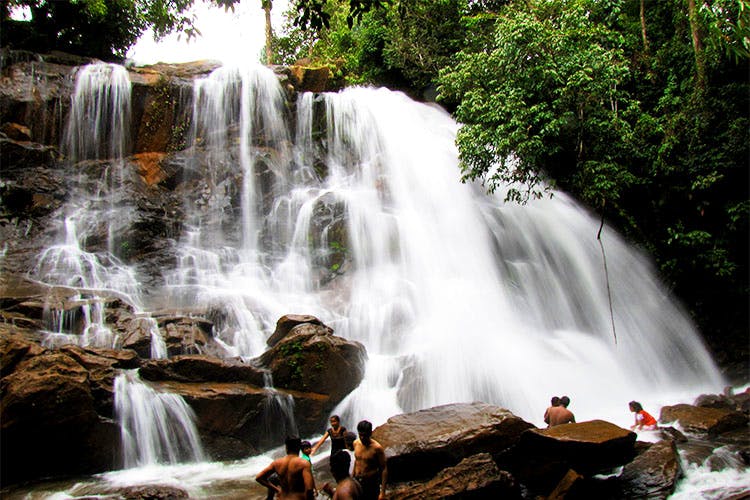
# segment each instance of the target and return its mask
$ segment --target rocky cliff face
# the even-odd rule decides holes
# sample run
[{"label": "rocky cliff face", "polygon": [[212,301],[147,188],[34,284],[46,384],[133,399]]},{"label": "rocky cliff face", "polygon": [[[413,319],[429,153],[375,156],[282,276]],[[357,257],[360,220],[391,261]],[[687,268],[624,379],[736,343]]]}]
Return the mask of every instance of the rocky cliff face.
[{"label": "rocky cliff face", "polygon": [[[0,91],[0,350],[2,361],[0,420],[3,483],[7,484],[37,477],[99,472],[121,466],[121,438],[114,407],[114,380],[124,370],[138,370],[142,380],[156,390],[178,394],[191,406],[206,453],[214,460],[240,459],[283,442],[285,428],[270,420],[269,398],[292,398],[298,432],[308,435],[321,430],[331,409],[361,382],[366,355],[363,345],[340,338],[317,318],[305,317],[275,334],[277,344],[262,357],[252,360],[233,358],[213,334],[224,313],[219,306],[210,310],[170,310],[155,312],[145,318],[125,296],[88,291],[84,282],[71,281],[72,286],[50,286],[28,279],[41,253],[60,238],[60,208],[80,194],[70,189],[70,178],[93,180],[79,188],[92,193],[101,188],[93,182],[114,168],[114,160],[65,161],[63,145],[77,68],[92,61],[59,54],[44,55],[3,51]],[[87,252],[98,252],[113,244],[123,262],[138,269],[144,294],[159,295],[152,285],[159,280],[165,263],[175,261],[174,240],[182,232],[184,199],[199,203],[209,176],[186,163],[184,151],[189,131],[193,80],[218,68],[213,62],[129,68],[132,91],[128,155],[124,160],[124,193],[133,207],[131,224],[111,238],[104,227],[94,227],[84,244]],[[122,349],[83,348],[72,345],[88,334],[86,320],[94,309]],[[305,81],[325,90],[325,79],[308,77],[305,69],[277,68],[276,72],[290,104]],[[155,333],[164,344],[168,358],[151,360]],[[54,335],[56,328],[64,323],[65,335]],[[275,384],[273,392],[266,386],[271,377]]]}]

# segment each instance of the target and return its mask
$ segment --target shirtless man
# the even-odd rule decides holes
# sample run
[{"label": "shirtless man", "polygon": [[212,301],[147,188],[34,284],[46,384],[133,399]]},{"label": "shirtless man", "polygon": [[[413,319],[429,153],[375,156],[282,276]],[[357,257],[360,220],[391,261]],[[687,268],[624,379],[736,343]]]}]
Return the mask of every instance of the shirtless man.
[{"label": "shirtless man", "polygon": [[[287,455],[274,461],[256,476],[256,481],[270,490],[275,490],[279,499],[310,500],[314,498],[313,490],[314,486],[310,462],[298,456],[301,442],[299,437],[288,437],[285,443]],[[277,473],[279,480],[279,486],[272,483],[268,480],[273,473]]]},{"label": "shirtless man", "polygon": [[547,408],[544,414],[544,421],[550,428],[550,411],[551,409],[559,406],[560,402],[560,398],[558,396],[554,396],[551,398],[551,402],[550,407]]},{"label": "shirtless man", "polygon": [[359,437],[354,443],[354,453],[355,457],[354,476],[362,487],[364,500],[384,499],[387,481],[387,464],[384,449],[377,441],[371,439],[372,431],[372,424],[368,421],[364,420],[358,423],[357,429]]},{"label": "shirtless man", "polygon": [[559,406],[549,408],[549,427],[552,427],[568,423],[575,423],[575,418],[573,413],[566,408],[570,404],[570,399],[566,396],[561,397]]}]

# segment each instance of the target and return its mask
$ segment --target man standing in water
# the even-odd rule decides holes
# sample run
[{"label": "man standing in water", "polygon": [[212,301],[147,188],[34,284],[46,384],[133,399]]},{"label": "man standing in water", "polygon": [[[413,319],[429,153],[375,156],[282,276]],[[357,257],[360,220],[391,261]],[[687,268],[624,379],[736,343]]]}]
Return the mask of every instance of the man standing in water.
[{"label": "man standing in water", "polygon": [[387,480],[387,464],[384,449],[377,441],[371,439],[372,431],[372,424],[368,421],[364,420],[358,423],[357,429],[359,437],[354,443],[354,453],[355,457],[354,476],[363,488],[363,499],[368,500],[384,499]]},{"label": "man standing in water", "polygon": [[[310,462],[298,456],[301,448],[301,441],[299,437],[287,437],[285,442],[286,456],[275,460],[256,476],[256,481],[270,490],[276,491],[279,499],[310,500],[314,498],[314,485]],[[278,486],[269,481],[270,476],[275,473],[278,475],[279,482]]]}]

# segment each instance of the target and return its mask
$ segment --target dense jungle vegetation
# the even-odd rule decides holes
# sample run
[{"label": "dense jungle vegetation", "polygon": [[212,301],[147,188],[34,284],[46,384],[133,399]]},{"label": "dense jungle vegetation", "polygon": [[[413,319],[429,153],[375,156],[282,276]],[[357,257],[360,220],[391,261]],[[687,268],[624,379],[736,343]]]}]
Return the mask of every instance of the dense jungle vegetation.
[{"label": "dense jungle vegetation", "polygon": [[[437,99],[463,124],[457,139],[465,180],[481,180],[489,191],[510,181],[509,201],[522,203],[531,197],[550,196],[549,185],[571,192],[653,256],[665,281],[685,303],[722,362],[746,364],[748,353],[748,300],[750,129],[750,0],[297,0],[291,6],[285,26],[275,26],[269,59],[281,64],[326,65],[347,84],[370,83],[403,90],[418,98]],[[194,20],[184,13],[193,0],[1,0],[2,45],[43,51],[53,48],[109,59],[120,58],[148,26],[160,36],[175,30],[195,36]],[[20,25],[9,20],[10,9],[19,6],[31,7],[33,22]],[[238,0],[213,0],[228,9]],[[268,14],[272,0],[257,2]]]}]

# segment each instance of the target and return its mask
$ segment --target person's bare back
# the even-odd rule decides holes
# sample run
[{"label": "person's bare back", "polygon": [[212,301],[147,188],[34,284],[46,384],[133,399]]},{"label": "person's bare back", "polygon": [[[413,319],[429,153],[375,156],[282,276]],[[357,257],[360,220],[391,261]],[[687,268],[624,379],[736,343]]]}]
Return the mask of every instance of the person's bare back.
[{"label": "person's bare back", "polygon": [[[275,490],[279,499],[310,500],[314,498],[314,484],[310,462],[298,456],[300,443],[298,438],[291,439],[287,438],[287,455],[275,460],[256,476],[256,481],[271,490]],[[279,486],[272,484],[269,479],[274,472],[279,476]]]},{"label": "person's bare back", "polygon": [[551,427],[567,423],[575,423],[575,419],[573,413],[566,408],[562,406],[557,406],[549,408],[549,426]]}]

